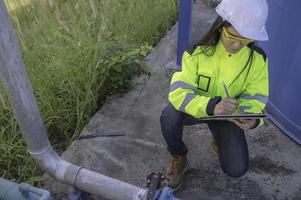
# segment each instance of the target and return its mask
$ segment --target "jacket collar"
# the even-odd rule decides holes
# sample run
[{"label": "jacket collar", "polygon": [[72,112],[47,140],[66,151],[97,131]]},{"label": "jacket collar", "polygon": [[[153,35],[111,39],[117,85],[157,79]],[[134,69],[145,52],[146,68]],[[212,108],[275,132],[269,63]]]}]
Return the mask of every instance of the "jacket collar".
[{"label": "jacket collar", "polygon": [[234,54],[228,52],[225,48],[220,39],[218,43],[216,46],[216,53],[222,57],[223,58],[238,58],[247,54],[248,56],[249,54],[249,48],[246,46],[242,47],[239,52],[238,52]]}]

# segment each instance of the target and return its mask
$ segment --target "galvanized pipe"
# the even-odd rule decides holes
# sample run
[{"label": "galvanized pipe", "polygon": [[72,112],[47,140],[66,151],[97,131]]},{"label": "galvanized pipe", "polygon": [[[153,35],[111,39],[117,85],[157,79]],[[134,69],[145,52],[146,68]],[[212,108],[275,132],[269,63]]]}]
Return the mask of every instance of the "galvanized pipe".
[{"label": "galvanized pipe", "polygon": [[122,182],[112,178],[105,176],[84,168],[82,168],[79,172],[78,176],[76,176],[75,185],[83,190],[93,194],[98,194],[98,196],[102,196],[106,198],[107,199],[118,199],[122,200],[131,199],[139,200],[143,199],[146,195],[146,191],[145,190],[127,183]]},{"label": "galvanized pipe", "polygon": [[78,189],[97,196],[115,200],[142,200],[146,195],[146,190],[136,186],[118,180],[75,165],[62,159],[61,157],[57,155],[55,151],[50,146],[47,150],[41,153],[37,154],[31,154],[33,158],[37,161],[40,167],[46,172],[62,182],[73,186]]},{"label": "galvanized pipe", "polygon": [[24,134],[23,136],[28,146],[28,150],[31,152],[38,152],[42,151],[49,146],[49,142],[47,138],[44,126],[34,97],[32,91],[31,85],[25,70],[24,65],[16,38],[10,23],[8,14],[3,1],[0,1],[0,71],[7,95],[8,95],[11,103],[17,120]]},{"label": "galvanized pipe", "polygon": [[39,111],[24,65],[16,38],[15,34],[10,23],[9,16],[3,1],[0,0],[0,75],[14,112],[16,118],[19,125],[28,148],[28,151],[42,169],[47,173],[62,182],[75,187],[86,192],[110,199],[123,200],[139,200],[144,198],[145,190],[136,186],[105,176],[73,164],[64,160],[53,150],[47,137],[45,128],[40,115]]}]

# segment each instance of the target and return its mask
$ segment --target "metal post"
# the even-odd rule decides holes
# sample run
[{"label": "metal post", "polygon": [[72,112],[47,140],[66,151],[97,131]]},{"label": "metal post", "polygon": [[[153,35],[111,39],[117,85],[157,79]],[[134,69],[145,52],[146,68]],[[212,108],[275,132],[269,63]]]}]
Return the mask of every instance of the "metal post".
[{"label": "metal post", "polygon": [[17,42],[15,34],[11,26],[7,10],[3,1],[0,1],[0,75],[11,103],[15,116],[22,131],[27,133],[23,135],[25,139],[30,152],[37,152],[45,150],[49,146],[49,142],[46,133],[32,90],[32,88],[25,70],[23,60],[20,53],[19,46]]},{"label": "metal post", "polygon": [[181,66],[181,62],[183,53],[188,46],[189,44],[191,33],[191,26],[192,6],[192,0],[179,0],[179,18],[178,31],[177,50],[177,65]]}]

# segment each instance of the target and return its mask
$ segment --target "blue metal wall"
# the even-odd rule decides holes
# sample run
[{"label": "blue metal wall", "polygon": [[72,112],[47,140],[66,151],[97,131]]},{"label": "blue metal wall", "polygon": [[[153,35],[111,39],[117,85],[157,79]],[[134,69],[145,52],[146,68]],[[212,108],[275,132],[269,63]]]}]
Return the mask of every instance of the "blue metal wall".
[{"label": "blue metal wall", "polygon": [[189,43],[189,41],[191,34],[191,19],[192,13],[192,0],[179,0],[179,18],[178,31],[177,50],[177,65],[179,65],[180,67],[181,63],[182,55],[187,48]]},{"label": "blue metal wall", "polygon": [[[267,108],[267,113],[270,119],[289,136],[298,143],[301,144],[301,105],[299,105],[299,99],[301,103],[301,21],[301,0],[268,0],[269,8],[269,18],[267,24],[267,28],[270,38],[268,42],[259,43],[267,53],[269,60],[270,92],[269,102]],[[177,64],[181,66],[181,59],[184,50],[188,45],[190,36],[191,0],[179,0],[179,22],[177,60]]]},{"label": "blue metal wall", "polygon": [[301,0],[268,0],[270,12],[267,25],[267,29],[270,37],[268,42],[264,42],[260,44],[267,53],[269,60],[270,94],[269,102],[267,107],[267,111],[272,121],[288,135],[298,143],[301,144],[301,106],[299,103],[301,99],[301,21],[301,11],[300,13],[301,4]]}]

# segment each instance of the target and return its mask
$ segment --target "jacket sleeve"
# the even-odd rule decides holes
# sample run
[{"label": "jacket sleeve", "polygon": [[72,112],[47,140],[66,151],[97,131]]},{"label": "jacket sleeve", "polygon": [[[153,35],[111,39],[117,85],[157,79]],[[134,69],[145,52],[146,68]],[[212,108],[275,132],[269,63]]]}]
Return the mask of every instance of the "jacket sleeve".
[{"label": "jacket sleeve", "polygon": [[196,92],[198,87],[196,82],[197,78],[198,62],[197,56],[191,55],[185,51],[182,58],[182,71],[178,72],[175,72],[172,78],[168,98],[170,102],[174,107],[174,108],[178,110],[186,113],[196,118],[207,116],[209,115],[206,111],[208,103],[212,98],[198,95],[194,92]]},{"label": "jacket sleeve", "polygon": [[[247,82],[247,86],[243,93],[239,96],[239,105],[240,113],[262,113],[268,101],[269,90],[268,69],[268,60],[266,60],[263,65],[257,68],[259,69],[254,70],[252,74],[250,74],[251,76]],[[259,127],[260,126],[264,123],[262,119],[258,120],[257,120],[256,124],[253,128]]]}]

